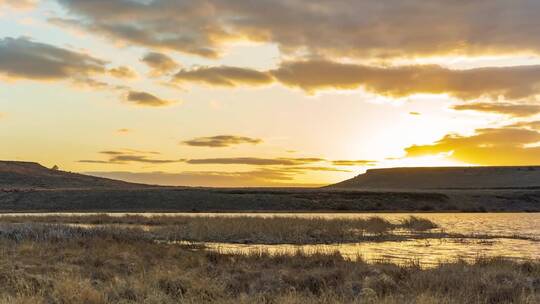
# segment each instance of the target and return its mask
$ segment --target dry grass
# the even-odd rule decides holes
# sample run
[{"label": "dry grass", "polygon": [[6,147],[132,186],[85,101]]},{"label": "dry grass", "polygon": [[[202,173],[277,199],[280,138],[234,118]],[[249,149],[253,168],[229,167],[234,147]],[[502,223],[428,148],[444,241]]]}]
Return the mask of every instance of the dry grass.
[{"label": "dry grass", "polygon": [[[64,216],[60,215],[46,216],[8,216],[0,218],[0,223],[52,223],[88,225],[131,225],[148,228],[158,238],[174,241],[178,240],[203,242],[258,243],[271,244],[280,243],[303,244],[352,242],[384,240],[400,240],[405,239],[416,233],[422,232],[421,236],[426,237],[425,232],[438,226],[429,220],[413,217],[398,223],[392,223],[380,217],[358,218],[353,219],[316,217],[312,218],[292,217],[208,216],[146,216],[136,215],[112,216],[105,214],[82,216]],[[395,234],[395,232],[404,230],[408,231],[410,235]]]},{"label": "dry grass", "polygon": [[267,254],[231,255],[201,251],[170,244],[156,243],[142,236],[145,232],[136,230],[67,228],[57,225],[4,225],[0,228],[0,303],[79,303],[98,304],[121,303],[357,303],[440,303],[455,304],[540,303],[540,262],[518,263],[500,259],[479,260],[474,263],[458,262],[441,265],[433,269],[421,269],[417,265],[399,266],[388,264],[370,264],[360,261],[350,261],[337,254],[317,254],[308,256],[303,254],[271,256]]}]

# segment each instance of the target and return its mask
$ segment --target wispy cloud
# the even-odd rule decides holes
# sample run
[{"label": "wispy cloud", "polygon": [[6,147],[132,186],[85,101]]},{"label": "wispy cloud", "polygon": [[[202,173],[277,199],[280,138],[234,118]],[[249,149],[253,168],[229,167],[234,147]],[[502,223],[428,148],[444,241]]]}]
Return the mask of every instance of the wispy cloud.
[{"label": "wispy cloud", "polygon": [[123,180],[140,183],[155,184],[177,186],[202,186],[225,187],[267,186],[274,186],[278,187],[289,186],[322,186],[322,184],[300,184],[293,179],[300,173],[285,170],[267,169],[263,168],[249,171],[236,171],[232,172],[210,171],[187,171],[178,173],[156,172],[86,172],[88,174],[96,176]]},{"label": "wispy cloud", "polygon": [[218,158],[196,159],[190,159],[185,162],[192,164],[224,164],[222,165],[231,164],[246,165],[269,166],[274,166],[278,165],[285,166],[291,166],[308,164],[313,163],[322,162],[326,160],[318,158],[268,158],[246,157],[238,157],[234,158]]},{"label": "wispy cloud", "polygon": [[336,166],[372,166],[376,164],[378,162],[371,160],[336,160],[332,161],[332,164]]},{"label": "wispy cloud", "polygon": [[21,9],[26,9],[34,7],[39,1],[40,0],[0,0],[0,7],[5,6]]},{"label": "wispy cloud", "polygon": [[137,78],[137,73],[132,69],[128,67],[124,66],[118,66],[120,67],[113,68],[108,71],[111,75],[117,78],[124,79],[132,79]]},{"label": "wispy cloud", "polygon": [[184,162],[184,159],[157,159],[150,156],[154,155],[158,155],[158,152],[133,150],[129,149],[125,149],[123,150],[113,150],[101,151],[100,154],[108,156],[108,159],[104,160],[79,160],[80,163],[108,164],[120,164],[120,165],[132,163],[159,164],[164,164],[177,163]]},{"label": "wispy cloud", "polygon": [[540,113],[540,105],[530,104],[522,104],[502,102],[479,102],[477,103],[461,104],[451,107],[456,110],[467,110],[481,112],[486,112],[507,115],[517,117],[523,117],[532,116]]},{"label": "wispy cloud", "polygon": [[247,144],[252,144],[254,145],[262,143],[262,139],[233,135],[216,135],[218,136],[204,137],[200,137],[184,141],[183,143],[190,146],[201,147],[213,147],[211,148],[229,147],[234,145]]}]

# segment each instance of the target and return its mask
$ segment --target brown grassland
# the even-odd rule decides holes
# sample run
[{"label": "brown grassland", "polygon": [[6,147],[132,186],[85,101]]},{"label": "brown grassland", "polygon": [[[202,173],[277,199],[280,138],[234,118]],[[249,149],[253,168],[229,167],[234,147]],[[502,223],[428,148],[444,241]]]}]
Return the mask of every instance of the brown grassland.
[{"label": "brown grassland", "polygon": [[[114,303],[398,303],[469,303],[473,304],[520,303],[532,304],[540,302],[540,261],[519,262],[501,259],[479,259],[473,262],[458,261],[445,263],[433,268],[423,268],[413,262],[406,266],[387,263],[368,263],[361,260],[350,260],[336,253],[324,252],[312,254],[301,253],[271,255],[265,252],[245,254],[228,254],[206,251],[203,247],[158,241],[161,236],[150,231],[126,226],[127,219],[101,216],[101,221],[111,225],[87,228],[60,224],[60,218],[50,218],[48,223],[32,223],[28,221],[2,218],[0,226],[0,303],[49,304],[85,303],[89,304]],[[260,233],[288,223],[256,219],[250,224],[242,217],[233,231],[231,217],[205,218],[208,226],[216,226],[225,235],[234,231],[254,229]],[[354,223],[366,231],[369,227],[390,226],[384,233],[390,233],[396,226],[400,229],[425,230],[436,224],[417,218],[410,218],[398,223],[388,223],[378,217]],[[319,219],[300,223],[282,229],[283,233],[308,225],[302,232],[327,226],[332,227],[323,233],[330,235],[351,228],[341,222],[323,221]],[[178,219],[169,218],[167,224],[156,223],[157,229],[167,229],[178,225]],[[200,234],[200,238],[216,237],[214,230]],[[85,219],[72,217],[72,221],[81,224]],[[138,218],[137,224],[155,219]],[[202,222],[194,220],[199,230]]]},{"label": "brown grassland", "polygon": [[498,259],[477,261],[473,263],[459,262],[444,264],[432,269],[422,269],[413,263],[407,267],[388,264],[371,264],[360,261],[350,261],[336,254],[303,254],[270,256],[266,254],[235,255],[214,253],[177,245],[161,243],[138,237],[135,232],[121,229],[86,229],[44,225],[17,225],[10,228],[3,227],[0,239],[0,303],[260,303],[531,303],[540,301],[540,262],[521,263]]}]

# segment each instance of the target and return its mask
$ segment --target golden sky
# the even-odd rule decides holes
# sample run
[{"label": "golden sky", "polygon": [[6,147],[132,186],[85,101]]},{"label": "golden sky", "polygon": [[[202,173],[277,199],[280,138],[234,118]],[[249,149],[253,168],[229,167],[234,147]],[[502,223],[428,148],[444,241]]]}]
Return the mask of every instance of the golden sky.
[{"label": "golden sky", "polygon": [[535,0],[446,1],[310,0],[211,0],[195,1],[173,0],[0,0],[0,159],[34,161],[66,170],[147,183],[196,186],[305,186],[329,184],[350,178],[370,168],[405,166],[492,165],[540,165],[540,18],[540,2]]}]

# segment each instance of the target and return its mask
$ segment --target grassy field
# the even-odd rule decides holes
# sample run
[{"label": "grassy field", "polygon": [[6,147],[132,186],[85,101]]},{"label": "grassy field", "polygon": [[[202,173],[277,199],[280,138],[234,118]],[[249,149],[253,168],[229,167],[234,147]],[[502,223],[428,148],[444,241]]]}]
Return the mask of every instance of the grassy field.
[{"label": "grassy field", "polygon": [[407,266],[388,264],[369,264],[361,260],[351,261],[332,253],[309,255],[301,253],[272,256],[264,253],[244,255],[234,255],[209,252],[192,247],[156,242],[136,229],[87,229],[57,225],[31,224],[3,224],[0,228],[0,303],[85,303],[90,304],[113,303],[398,303],[480,303],[484,304],[507,303],[540,303],[540,261],[520,263],[501,259],[479,260],[473,263],[459,262],[444,264],[432,269],[423,269],[413,263]]},{"label": "grassy field", "polygon": [[474,212],[527,211],[540,212],[540,189],[504,190],[438,190],[418,192],[401,190],[396,192],[386,191],[377,192],[369,191],[353,191],[318,189],[224,189],[172,188],[154,188],[152,189],[73,189],[69,190],[53,189],[0,189],[0,210],[15,212],[59,212],[121,212],[125,211],[136,212],[241,212],[252,211],[265,212],[269,211],[346,212],[412,211],[435,212],[439,211],[464,212]]}]

